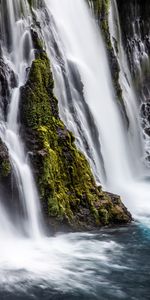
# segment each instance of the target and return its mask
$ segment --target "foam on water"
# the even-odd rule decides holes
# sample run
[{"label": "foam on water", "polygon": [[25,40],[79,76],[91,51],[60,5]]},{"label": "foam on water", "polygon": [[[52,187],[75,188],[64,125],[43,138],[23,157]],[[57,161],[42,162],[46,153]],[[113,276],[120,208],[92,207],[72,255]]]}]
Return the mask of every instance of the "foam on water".
[{"label": "foam on water", "polygon": [[[41,240],[35,241],[30,239],[14,238],[5,241],[4,246],[0,248],[0,264],[1,268],[0,273],[0,289],[4,290],[13,291],[18,290],[26,292],[32,286],[40,284],[40,287],[45,288],[51,288],[65,292],[70,291],[85,291],[85,293],[94,293],[95,285],[107,285],[108,284],[104,279],[110,268],[123,268],[112,261],[114,257],[121,254],[121,247],[112,241],[108,242],[100,241],[97,240],[97,235],[89,234],[65,234],[50,238],[42,238]],[[96,275],[97,268],[101,268],[101,275]]]},{"label": "foam on water", "polygon": [[[128,208],[136,215],[150,213],[150,203],[149,199],[150,189],[142,163],[138,146],[142,142],[138,120],[138,113],[136,103],[130,103],[134,91],[124,75],[126,66],[122,63],[120,79],[124,92],[125,101],[131,130],[127,131],[115,99],[115,95],[112,85],[104,44],[98,27],[85,1],[77,0],[46,0],[47,12],[47,19],[44,11],[37,9],[34,14],[41,23],[41,30],[46,46],[47,52],[51,60],[55,82],[55,90],[59,103],[61,116],[69,129],[73,130],[77,140],[77,145],[87,156],[97,180],[102,182],[105,188],[121,195]],[[16,20],[14,11],[19,15],[18,1],[6,0],[7,6],[10,17],[11,33],[7,41],[3,41],[2,49],[5,62],[13,69],[18,78],[18,86],[11,91],[11,100],[6,123],[2,115],[0,135],[8,148],[11,160],[20,189],[22,204],[26,213],[26,230],[33,238],[24,239],[22,234],[16,232],[4,208],[0,211],[0,285],[1,289],[13,291],[17,290],[26,291],[34,285],[44,288],[53,286],[57,290],[63,291],[82,290],[86,293],[95,294],[97,285],[105,287],[111,287],[111,278],[107,279],[107,275],[113,270],[125,269],[124,263],[117,262],[124,248],[113,241],[98,241],[98,235],[82,234],[69,234],[52,237],[44,237],[40,232],[40,225],[38,196],[31,170],[26,158],[23,145],[19,135],[18,113],[19,97],[19,90],[26,80],[26,68],[30,66],[34,56],[29,28],[31,16],[28,9],[28,4],[25,0],[24,15]],[[24,53],[24,45],[27,41],[28,51]],[[120,47],[120,60],[124,57]],[[118,294],[123,298],[125,294]],[[117,289],[114,284],[115,294]]]}]

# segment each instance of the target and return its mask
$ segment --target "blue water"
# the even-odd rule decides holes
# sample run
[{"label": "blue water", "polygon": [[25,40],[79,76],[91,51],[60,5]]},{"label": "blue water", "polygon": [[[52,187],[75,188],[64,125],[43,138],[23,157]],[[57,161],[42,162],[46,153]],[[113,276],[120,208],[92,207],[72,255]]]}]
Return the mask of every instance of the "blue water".
[{"label": "blue water", "polygon": [[[126,227],[101,230],[95,233],[70,233],[61,235],[57,237],[53,237],[49,246],[54,248],[52,253],[54,265],[58,265],[56,269],[50,270],[45,274],[45,269],[41,270],[40,276],[35,273],[36,281],[32,273],[32,263],[30,266],[30,273],[27,269],[7,270],[3,271],[0,276],[0,282],[6,283],[1,285],[0,292],[0,300],[30,300],[34,299],[41,300],[47,300],[51,299],[58,300],[85,300],[92,300],[96,299],[101,300],[110,300],[124,299],[143,300],[150,299],[150,230],[147,225],[136,222],[131,225]],[[15,276],[20,279],[15,282]],[[59,242],[57,248],[55,241]],[[5,280],[1,277],[5,276]],[[8,277],[8,285],[7,282],[7,275]]]}]

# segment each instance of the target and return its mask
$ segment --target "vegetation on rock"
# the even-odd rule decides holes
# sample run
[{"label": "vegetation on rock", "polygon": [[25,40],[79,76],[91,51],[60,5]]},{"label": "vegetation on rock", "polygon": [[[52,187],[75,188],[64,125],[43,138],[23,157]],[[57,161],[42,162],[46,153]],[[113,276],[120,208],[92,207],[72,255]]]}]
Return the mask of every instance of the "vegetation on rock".
[{"label": "vegetation on rock", "polygon": [[77,148],[74,142],[75,138],[71,132],[69,132],[59,117],[58,106],[58,102],[53,93],[54,84],[49,60],[40,43],[38,43],[38,38],[34,32],[34,45],[39,45],[36,51],[36,58],[33,62],[31,67],[26,85],[22,88],[20,106],[20,117],[22,125],[22,131],[25,137],[27,147],[29,152],[32,153],[31,159],[40,196],[44,211],[53,225],[66,223],[75,228],[79,229],[92,228],[96,226],[119,223],[126,223],[130,221],[131,217],[121,202],[120,198],[116,197],[113,202],[111,195],[102,191],[101,187],[97,187],[89,165],[85,157]]},{"label": "vegetation on rock", "polygon": [[0,138],[0,179],[3,179],[9,176],[11,172],[11,165],[9,159],[8,151],[6,147]]}]

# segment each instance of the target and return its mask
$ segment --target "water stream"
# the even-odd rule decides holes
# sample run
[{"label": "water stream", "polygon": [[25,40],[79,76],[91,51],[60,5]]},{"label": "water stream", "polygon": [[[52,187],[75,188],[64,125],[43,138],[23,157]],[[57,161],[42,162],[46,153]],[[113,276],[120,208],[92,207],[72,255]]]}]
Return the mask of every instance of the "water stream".
[{"label": "water stream", "polygon": [[[150,190],[148,172],[143,163],[143,140],[135,94],[125,54],[122,46],[121,33],[116,2],[112,1],[109,24],[111,36],[117,38],[119,50],[116,54],[120,67],[120,84],[123,90],[124,101],[130,124],[128,132],[124,123],[118,106],[116,102],[105,49],[102,37],[93,15],[85,0],[45,0],[46,9],[37,9],[37,0],[35,4],[34,13],[41,26],[41,33],[45,43],[47,53],[51,61],[55,84],[55,93],[59,101],[60,114],[67,127],[72,130],[76,138],[76,144],[86,155],[91,165],[97,182],[101,182],[105,189],[121,195],[123,200],[138,220],[128,227],[117,229],[107,229],[92,233],[70,233],[47,237],[41,232],[39,199],[32,173],[19,132],[18,112],[20,97],[20,88],[27,80],[27,70],[34,58],[33,47],[29,30],[32,20],[27,0],[22,3],[18,0],[1,0],[0,5],[0,20],[1,50],[4,61],[14,73],[17,83],[16,87],[9,87],[11,96],[6,118],[2,110],[0,117],[0,136],[8,149],[12,166],[15,173],[24,215],[19,217],[19,221],[12,223],[4,205],[0,202],[0,300],[60,299],[64,300],[83,299],[93,300],[140,299],[149,299],[149,291],[148,272],[149,268],[150,226],[149,219],[150,209],[149,198]],[[6,10],[8,18],[5,23]]]},{"label": "water stream", "polygon": [[[120,75],[120,82],[123,92],[123,96],[126,109],[129,120],[129,130],[127,130],[116,102],[110,75],[106,53],[101,35],[98,27],[85,1],[78,0],[74,3],[68,0],[63,0],[61,3],[57,0],[47,0],[45,1],[49,11],[49,22],[45,22],[41,12],[37,12],[37,17],[43,22],[42,29],[47,48],[47,52],[52,62],[55,81],[55,93],[59,100],[60,112],[63,119],[66,124],[74,133],[77,138],[77,143],[81,149],[85,152],[90,162],[96,177],[100,178],[103,186],[108,190],[121,195],[125,203],[134,216],[150,212],[148,171],[143,163],[144,142],[140,125],[140,118],[136,101],[136,98],[123,47],[117,8],[115,1],[112,1],[109,22],[111,35],[118,40],[118,51],[117,55],[121,70]],[[90,126],[88,114],[83,113],[85,109],[89,110],[93,117],[94,122],[93,131],[89,130]],[[86,140],[88,147],[85,147],[84,140],[82,137],[82,133]],[[83,93],[81,100],[78,95],[81,90]],[[76,14],[82,22],[82,26],[76,18]],[[65,79],[69,79],[69,86]],[[57,47],[53,47],[54,42]],[[70,117],[70,109],[72,114]]]},{"label": "water stream", "polygon": [[[3,115],[1,117],[0,136],[2,140],[6,145],[8,149],[12,165],[16,176],[18,188],[20,193],[21,204],[25,215],[25,220],[27,224],[25,224],[25,231],[30,235],[36,237],[40,235],[40,227],[38,219],[39,209],[38,196],[30,167],[29,167],[23,145],[19,133],[18,113],[20,94],[20,87],[25,84],[27,77],[27,69],[31,64],[32,60],[34,59],[34,55],[29,27],[30,23],[30,18],[29,9],[27,1],[24,1],[23,7],[20,7],[20,2],[13,0],[7,1],[2,6],[1,28],[3,29],[2,36],[10,37],[6,40],[2,40],[2,54],[4,61],[13,71],[16,77],[17,86],[10,90],[10,102],[5,123]],[[5,9],[7,9],[7,14],[8,18],[7,20],[8,24],[4,22],[5,14]],[[8,29],[10,32],[10,36],[5,34]]]}]

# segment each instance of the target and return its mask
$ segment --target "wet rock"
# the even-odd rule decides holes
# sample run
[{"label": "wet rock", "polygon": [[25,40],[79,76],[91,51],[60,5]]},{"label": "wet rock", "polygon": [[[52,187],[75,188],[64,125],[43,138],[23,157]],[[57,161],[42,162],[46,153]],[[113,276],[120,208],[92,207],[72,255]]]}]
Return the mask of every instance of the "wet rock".
[{"label": "wet rock", "polygon": [[1,139],[0,141],[0,177],[1,179],[5,178],[9,176],[11,172],[11,165],[9,160],[9,156],[7,148],[3,143]]},{"label": "wet rock", "polygon": [[6,146],[2,141],[0,138],[0,189],[1,193],[0,194],[2,203],[7,209],[9,211],[12,218],[14,217],[15,219],[15,213],[17,217],[18,211],[19,209],[21,212],[21,208],[19,198],[18,187],[16,182],[16,178],[10,162],[8,150]]},{"label": "wet rock", "polygon": [[99,187],[97,187],[89,165],[84,155],[79,151],[74,143],[75,139],[72,133],[69,132],[59,117],[58,108],[58,102],[53,93],[54,84],[49,61],[44,51],[40,51],[33,62],[29,73],[29,77],[25,85],[21,90],[20,113],[20,119],[22,126],[22,134],[25,140],[28,153],[32,153],[30,159],[34,172],[45,217],[48,223],[56,229],[62,226],[66,226],[76,230],[91,230],[106,225],[127,223],[131,221],[131,216],[124,207],[121,201],[112,199],[109,194],[105,192]]},{"label": "wet rock", "polygon": [[0,91],[1,99],[0,106],[1,110],[3,113],[5,117],[6,117],[8,105],[9,104],[9,100],[11,92],[11,89],[16,87],[17,85],[17,79],[14,73],[4,61],[1,57],[0,60]]}]

